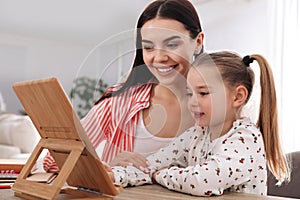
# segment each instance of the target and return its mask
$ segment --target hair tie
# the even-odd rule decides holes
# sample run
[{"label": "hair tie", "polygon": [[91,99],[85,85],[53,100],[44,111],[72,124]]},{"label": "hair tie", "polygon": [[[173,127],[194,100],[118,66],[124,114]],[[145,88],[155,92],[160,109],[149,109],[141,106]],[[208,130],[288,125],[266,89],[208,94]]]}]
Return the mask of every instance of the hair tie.
[{"label": "hair tie", "polygon": [[254,60],[252,57],[251,59],[249,55],[248,55],[243,58],[243,62],[248,68],[250,65]]}]

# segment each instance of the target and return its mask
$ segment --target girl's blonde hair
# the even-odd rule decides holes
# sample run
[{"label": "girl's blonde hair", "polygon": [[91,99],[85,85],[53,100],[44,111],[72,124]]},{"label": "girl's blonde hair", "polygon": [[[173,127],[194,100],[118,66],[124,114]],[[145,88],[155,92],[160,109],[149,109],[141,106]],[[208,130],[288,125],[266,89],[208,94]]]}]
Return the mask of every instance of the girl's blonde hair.
[{"label": "girl's blonde hair", "polygon": [[287,158],[282,150],[279,133],[278,122],[277,103],[275,85],[272,71],[267,61],[263,56],[256,54],[249,56],[243,58],[234,52],[226,51],[219,51],[221,52],[204,53],[197,58],[192,65],[198,67],[202,65],[213,65],[217,67],[223,80],[227,88],[234,88],[240,85],[242,85],[246,87],[248,91],[248,96],[246,102],[248,101],[251,95],[254,83],[254,71],[249,67],[253,60],[256,60],[260,68],[260,83],[261,89],[259,113],[258,120],[256,125],[260,130],[263,136],[265,148],[267,164],[269,169],[279,182],[289,181],[290,175],[290,171]]}]

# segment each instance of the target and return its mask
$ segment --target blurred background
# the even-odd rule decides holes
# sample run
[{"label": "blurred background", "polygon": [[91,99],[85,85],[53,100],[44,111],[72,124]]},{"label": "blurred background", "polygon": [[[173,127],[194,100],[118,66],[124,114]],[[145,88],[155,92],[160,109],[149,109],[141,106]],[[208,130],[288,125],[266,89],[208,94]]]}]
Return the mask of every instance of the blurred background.
[{"label": "blurred background", "polygon": [[[57,77],[68,95],[74,97],[74,83],[89,85],[92,81],[102,79],[101,87],[106,87],[122,80],[131,67],[134,47],[134,28],[139,15],[150,0],[29,0],[25,1],[15,0],[0,0],[0,102],[0,110],[15,113],[21,113],[23,109],[12,89],[12,83],[20,81],[50,77]],[[234,50],[242,55],[257,53],[264,55],[273,67],[278,93],[280,120],[280,126],[286,151],[300,150],[300,134],[296,125],[299,119],[300,107],[297,83],[300,69],[299,63],[300,27],[300,6],[298,0],[191,0],[199,13],[205,37],[205,50],[210,51],[224,49]],[[259,93],[257,91],[246,111],[255,116],[257,99]],[[82,77],[89,77],[93,80],[83,80]],[[77,94],[81,94],[78,89]]]}]

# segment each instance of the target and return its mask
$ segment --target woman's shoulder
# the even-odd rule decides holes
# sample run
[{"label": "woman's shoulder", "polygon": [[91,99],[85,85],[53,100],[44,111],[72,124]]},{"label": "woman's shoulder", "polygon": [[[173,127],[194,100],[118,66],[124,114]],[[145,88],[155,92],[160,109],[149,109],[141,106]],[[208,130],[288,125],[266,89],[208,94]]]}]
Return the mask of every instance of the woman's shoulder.
[{"label": "woman's shoulder", "polygon": [[115,84],[106,89],[106,90],[104,94],[106,93],[113,92],[117,91],[118,90],[122,87],[123,84],[119,83],[117,84]]},{"label": "woman's shoulder", "polygon": [[[132,86],[125,90],[121,94],[135,93],[139,94],[137,93],[149,93],[153,85],[152,83],[145,83],[147,84],[135,85],[137,86]],[[116,84],[108,88],[105,92],[106,93],[111,92],[115,92],[122,88],[123,84],[122,83],[120,84]]]},{"label": "woman's shoulder", "polygon": [[[133,86],[132,86],[128,88],[121,93],[116,95],[113,95],[107,98],[104,98],[108,101],[114,99],[125,98],[123,97],[129,98],[127,97],[133,98],[141,96],[150,95],[151,89],[153,84],[149,83],[146,84]],[[103,93],[103,97],[104,96],[109,93],[114,93],[121,89],[123,85],[122,83],[121,83],[110,86],[109,88],[105,89],[107,90]]]},{"label": "woman's shoulder", "polygon": [[147,103],[150,101],[152,85],[151,83],[147,84],[133,86],[125,90],[125,91],[118,95],[113,98],[114,99],[113,102],[117,102],[122,101],[120,102],[126,101],[123,99],[126,99],[127,103],[131,102],[142,103]]}]

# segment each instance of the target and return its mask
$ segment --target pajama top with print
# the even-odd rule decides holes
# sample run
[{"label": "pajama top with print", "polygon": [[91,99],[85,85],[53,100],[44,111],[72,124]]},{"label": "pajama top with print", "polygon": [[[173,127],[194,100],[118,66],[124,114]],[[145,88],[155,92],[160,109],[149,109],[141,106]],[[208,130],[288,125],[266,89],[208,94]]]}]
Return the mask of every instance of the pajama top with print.
[{"label": "pajama top with print", "polygon": [[124,186],[136,186],[152,182],[151,178],[154,172],[157,172],[155,180],[158,183],[168,188],[168,189],[199,196],[221,195],[226,190],[234,192],[243,192],[263,195],[267,195],[267,175],[265,154],[263,138],[261,132],[256,128],[255,124],[251,122],[249,118],[243,118],[235,121],[229,132],[211,142],[210,137],[209,128],[205,127],[194,126],[186,131],[177,138],[170,145],[147,157],[150,164],[150,173],[146,174],[133,166],[122,167],[118,166],[113,167],[115,183]]}]

